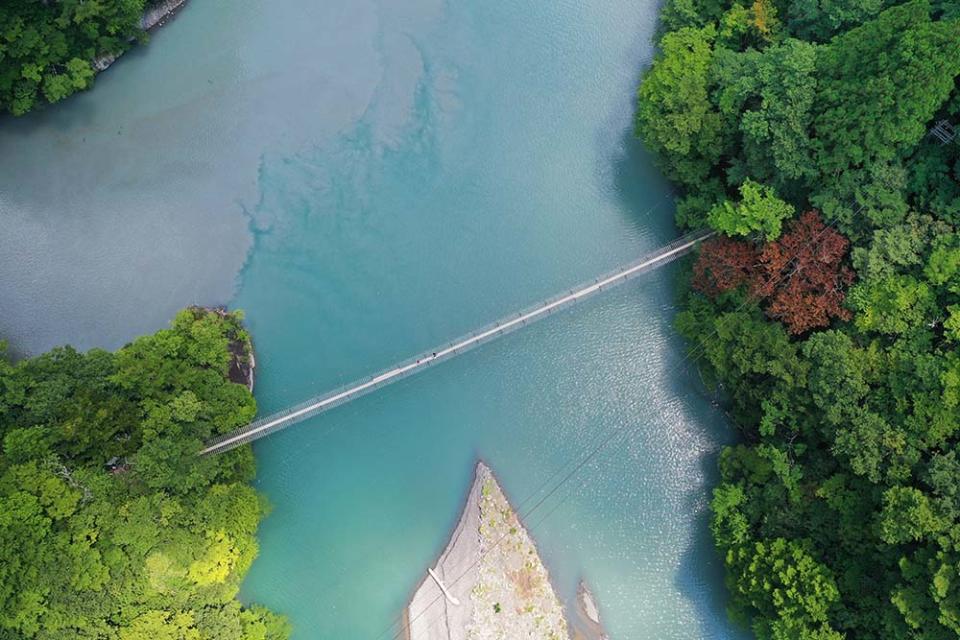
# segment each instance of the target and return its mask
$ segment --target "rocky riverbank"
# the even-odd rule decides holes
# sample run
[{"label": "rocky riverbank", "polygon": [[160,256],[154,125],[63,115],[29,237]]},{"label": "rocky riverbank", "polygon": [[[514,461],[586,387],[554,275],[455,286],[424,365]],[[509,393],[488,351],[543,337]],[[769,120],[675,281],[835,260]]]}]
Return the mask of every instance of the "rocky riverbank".
[{"label": "rocky riverbank", "polygon": [[[162,26],[180,10],[186,4],[187,0],[165,0],[147,9],[141,18],[140,27],[143,31],[148,32],[153,30]],[[101,72],[105,70],[115,62],[122,53],[120,54],[109,54],[95,58],[92,62],[92,66],[96,71]]]},{"label": "rocky riverbank", "polygon": [[[533,640],[558,640],[570,638],[571,634],[562,605],[555,592],[533,541],[519,520],[489,468],[478,462],[473,483],[460,519],[447,546],[437,561],[434,571],[442,585],[428,574],[418,587],[405,613],[406,638],[420,640],[500,640],[518,638]],[[599,620],[595,603],[590,607],[599,630]],[[576,637],[600,639],[601,635],[583,635],[578,632]]]},{"label": "rocky riverbank", "polygon": [[254,387],[254,376],[256,364],[252,339],[241,323],[242,312],[230,312],[223,307],[204,307],[196,306],[190,309],[196,314],[215,314],[229,323],[233,330],[229,335],[228,351],[231,355],[227,376],[230,381],[247,387],[252,394]]},{"label": "rocky riverbank", "polygon": [[185,5],[187,0],[164,0],[146,10],[141,20],[141,28],[145,31],[149,31],[161,26]]}]

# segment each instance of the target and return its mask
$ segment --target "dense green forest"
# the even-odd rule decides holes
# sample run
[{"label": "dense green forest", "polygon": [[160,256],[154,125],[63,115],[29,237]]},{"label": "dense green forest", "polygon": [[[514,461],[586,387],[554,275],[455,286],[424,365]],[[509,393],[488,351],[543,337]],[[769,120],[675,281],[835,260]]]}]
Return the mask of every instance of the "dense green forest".
[{"label": "dense green forest", "polygon": [[960,181],[960,143],[942,143],[927,133],[942,119],[960,126],[960,3],[955,1],[825,0],[667,0],[662,10],[658,55],[640,85],[636,130],[682,193],[677,215],[681,227],[711,226],[722,234],[703,245],[696,258],[678,324],[707,379],[721,395],[742,435],[740,444],[723,449],[720,457],[721,483],[713,493],[711,530],[724,559],[733,615],[763,639],[943,639],[960,637]]},{"label": "dense green forest", "polygon": [[92,62],[99,56],[121,53],[131,46],[132,41],[146,37],[140,28],[140,21],[146,5],[154,4],[157,0],[3,0],[0,4],[0,109],[20,116],[41,104],[56,102],[90,86],[96,73]]},{"label": "dense green forest", "polygon": [[138,339],[114,353],[96,349],[84,354],[67,347],[13,364],[0,360],[0,639],[193,640],[282,640],[290,633],[286,621],[260,607],[243,607],[234,597],[257,552],[255,531],[266,510],[263,500],[248,484],[255,470],[249,446],[213,458],[195,455],[206,438],[249,422],[256,412],[255,401],[245,386],[228,380],[229,367],[246,356],[247,337],[236,315],[193,309],[179,313],[169,329]]}]

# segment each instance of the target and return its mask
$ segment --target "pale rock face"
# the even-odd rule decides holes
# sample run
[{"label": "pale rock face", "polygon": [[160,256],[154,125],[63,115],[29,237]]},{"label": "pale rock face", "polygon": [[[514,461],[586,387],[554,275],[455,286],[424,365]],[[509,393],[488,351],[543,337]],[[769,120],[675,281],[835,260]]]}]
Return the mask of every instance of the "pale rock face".
[{"label": "pale rock face", "polygon": [[150,30],[159,24],[166,18],[185,4],[186,0],[164,0],[145,12],[141,20],[141,28],[144,30]]},{"label": "pale rock face", "polygon": [[599,612],[591,592],[581,583],[581,587],[578,595],[579,595],[585,614],[590,621],[600,624]]},{"label": "pale rock face", "polygon": [[608,640],[609,636],[607,635],[600,618],[600,612],[594,595],[585,582],[581,581],[578,587],[576,613],[578,618],[573,623],[573,640]]}]

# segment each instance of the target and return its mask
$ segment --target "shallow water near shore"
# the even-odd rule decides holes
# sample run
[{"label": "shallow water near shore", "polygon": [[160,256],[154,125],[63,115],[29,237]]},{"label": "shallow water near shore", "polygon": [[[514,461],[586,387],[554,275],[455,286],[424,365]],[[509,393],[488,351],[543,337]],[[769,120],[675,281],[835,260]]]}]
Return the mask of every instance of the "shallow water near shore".
[{"label": "shallow water near shore", "polygon": [[[636,77],[650,56],[656,4],[635,2],[355,0],[220,3],[192,0],[178,18],[156,34],[151,45],[122,58],[89,93],[32,118],[0,124],[0,211],[8,230],[0,239],[0,330],[20,353],[38,352],[60,342],[111,348],[162,325],[182,305],[225,303],[244,309],[258,349],[257,400],[267,413],[392,364],[651,251],[674,238],[671,191],[630,134]],[[572,608],[579,578],[587,578],[612,638],[622,640],[742,637],[725,619],[720,562],[710,547],[705,510],[719,446],[734,436],[701,387],[672,328],[674,265],[257,443],[258,485],[274,506],[260,533],[261,550],[240,595],[290,616],[297,640],[402,638],[397,616],[457,521],[478,456],[489,463],[536,541],[561,598]],[[615,428],[623,433],[553,493],[553,485]]]}]

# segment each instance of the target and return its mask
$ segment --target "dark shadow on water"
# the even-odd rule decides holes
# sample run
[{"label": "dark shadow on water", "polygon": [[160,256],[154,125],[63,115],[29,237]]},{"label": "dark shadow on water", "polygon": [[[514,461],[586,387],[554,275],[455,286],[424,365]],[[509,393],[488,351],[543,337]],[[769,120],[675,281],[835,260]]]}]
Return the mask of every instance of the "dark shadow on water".
[{"label": "dark shadow on water", "polygon": [[[723,557],[715,547],[709,530],[710,514],[708,505],[714,488],[720,481],[718,462],[723,447],[736,442],[737,438],[734,425],[729,422],[716,403],[714,396],[703,384],[699,377],[696,360],[689,359],[671,371],[669,384],[676,390],[685,392],[686,411],[708,434],[709,440],[717,445],[705,452],[699,458],[699,474],[704,480],[703,484],[688,491],[683,498],[685,511],[696,514],[691,525],[692,538],[683,553],[675,582],[679,591],[685,594],[696,610],[702,638],[722,638],[746,640],[752,637],[748,630],[739,627],[728,619],[726,612],[730,598],[724,583]],[[680,358],[685,357],[689,346],[681,336],[674,334],[669,348]]]},{"label": "dark shadow on water", "polygon": [[597,170],[607,183],[611,196],[626,220],[639,235],[649,238],[659,246],[675,239],[677,233],[674,224],[674,189],[657,168],[654,157],[635,135],[635,117],[638,86],[643,75],[652,62],[655,50],[655,36],[659,3],[653,3],[649,11],[643,12],[629,28],[635,35],[633,43],[622,55],[619,65],[632,80],[607,114],[595,137],[596,156],[601,164]]},{"label": "dark shadow on water", "polygon": [[[135,45],[115,61],[110,67],[96,75],[92,84],[88,89],[78,92],[59,102],[51,104],[40,104],[31,112],[19,117],[3,115],[0,126],[4,134],[20,139],[20,143],[27,144],[31,137],[37,135],[44,129],[54,129],[60,136],[80,137],[97,125],[98,102],[101,98],[94,95],[98,88],[102,89],[105,84],[124,80],[123,75],[138,73],[139,61],[144,60],[148,54],[147,45]],[[122,126],[118,130],[118,135],[122,135]]]},{"label": "dark shadow on water", "polygon": [[[695,514],[690,525],[692,537],[683,551],[674,584],[695,610],[698,638],[748,639],[750,634],[729,621],[726,612],[729,596],[724,585],[723,561],[713,544],[709,529],[709,510],[706,506],[719,479],[718,460],[721,447],[736,440],[734,428],[715,405],[713,396],[703,385],[698,373],[696,361],[687,357],[689,345],[675,331],[664,346],[672,360],[666,371],[666,386],[684,400],[685,412],[702,431],[705,439],[716,445],[699,456],[698,471],[704,481],[689,489],[682,498],[684,512]],[[640,237],[645,237],[650,248],[668,243],[681,234],[674,224],[675,194],[671,185],[660,173],[651,154],[635,136],[631,126],[621,130],[617,142],[612,144],[608,133],[599,135],[599,143],[608,145],[605,155],[612,193],[625,219]],[[679,263],[660,270],[654,277],[657,282],[644,290],[675,293],[681,290],[687,271]],[[665,298],[651,294],[650,305],[664,299],[672,300],[673,310],[664,309],[671,324],[678,309],[676,295]]]},{"label": "dark shadow on water", "polygon": [[[692,525],[693,539],[683,553],[675,582],[678,590],[687,596],[697,612],[701,638],[727,638],[739,640],[746,640],[751,637],[748,631],[737,626],[727,618],[726,609],[730,599],[724,584],[723,559],[713,544],[709,531],[710,512],[704,508],[695,518]],[[717,464],[719,451],[713,451],[701,457],[700,467],[709,487],[715,487],[718,481]],[[705,498],[700,492],[691,492],[685,497],[686,509],[693,511],[700,506]]]},{"label": "dark shadow on water", "polygon": [[656,165],[653,157],[640,140],[635,137],[632,126],[622,132],[617,148],[619,152],[613,160],[612,174],[613,180],[613,190],[620,209],[629,223],[636,229],[647,232],[656,231],[655,238],[659,244],[665,244],[675,239],[679,233],[674,226],[675,195],[672,186],[662,175]]},{"label": "dark shadow on water", "polygon": [[[0,359],[6,360],[8,362],[15,363],[28,357],[30,355],[25,351],[20,349],[8,340],[6,346],[6,350],[0,350]],[[0,340],[3,340],[2,336],[0,336]]]}]

